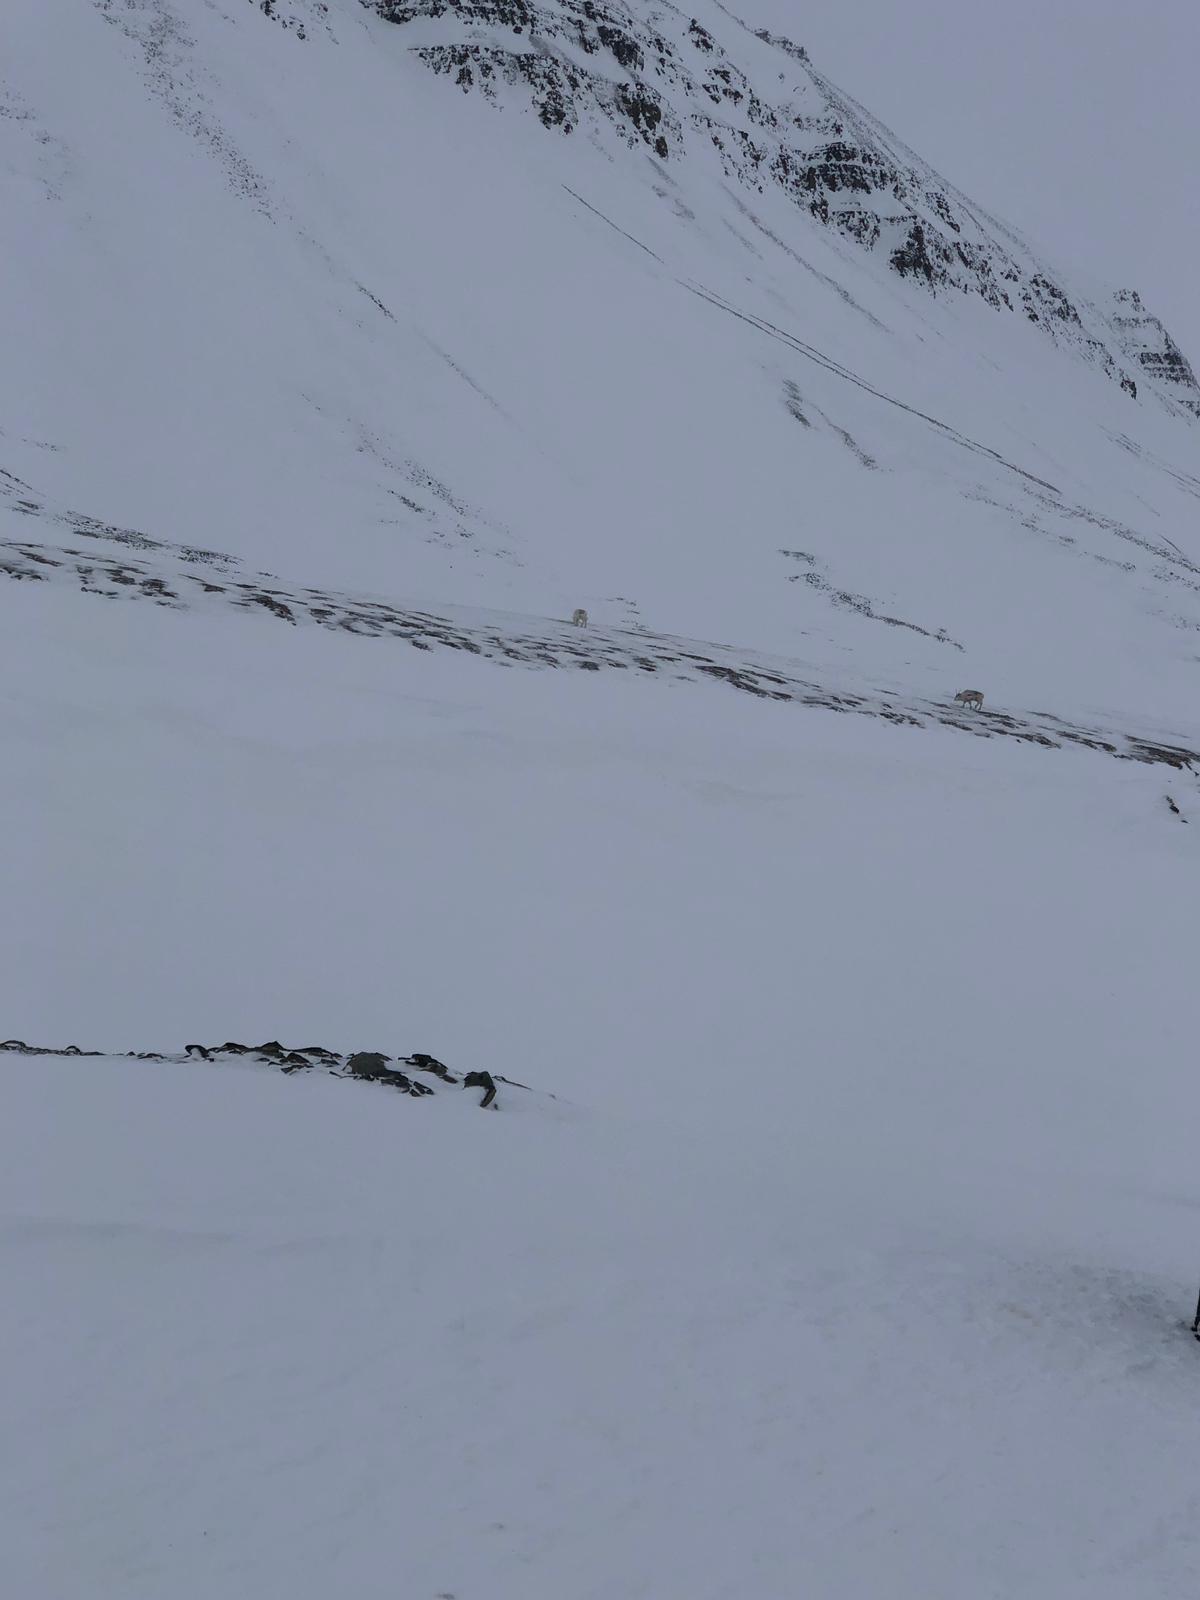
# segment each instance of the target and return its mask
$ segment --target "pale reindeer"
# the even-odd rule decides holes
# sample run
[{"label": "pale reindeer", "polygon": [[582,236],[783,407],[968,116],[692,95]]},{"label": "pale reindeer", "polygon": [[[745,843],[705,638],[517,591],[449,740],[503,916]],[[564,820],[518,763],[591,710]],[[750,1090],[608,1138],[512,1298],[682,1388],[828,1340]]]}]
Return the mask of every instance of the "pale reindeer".
[{"label": "pale reindeer", "polygon": [[977,690],[969,689],[958,692],[954,697],[955,703],[977,710],[982,710],[984,699],[983,693]]},{"label": "pale reindeer", "polygon": [[582,608],[576,608],[573,613],[571,621],[573,625],[581,627],[588,627],[588,615],[586,610]]}]

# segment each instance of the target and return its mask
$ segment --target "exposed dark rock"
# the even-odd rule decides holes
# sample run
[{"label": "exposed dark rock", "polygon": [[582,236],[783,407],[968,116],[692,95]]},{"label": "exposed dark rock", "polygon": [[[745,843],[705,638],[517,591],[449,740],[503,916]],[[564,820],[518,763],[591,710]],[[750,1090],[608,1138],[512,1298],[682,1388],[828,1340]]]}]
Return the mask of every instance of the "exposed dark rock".
[{"label": "exposed dark rock", "polygon": [[60,1048],[31,1046],[18,1039],[10,1039],[0,1043],[0,1051],[37,1056],[78,1057],[82,1056],[95,1057],[106,1053],[99,1051],[85,1051],[74,1045]]},{"label": "exposed dark rock", "polygon": [[428,1086],[415,1082],[402,1072],[389,1066],[387,1057],[378,1052],[360,1052],[348,1057],[345,1067],[346,1075],[364,1080],[385,1083],[415,1097],[427,1095],[433,1092]]},{"label": "exposed dark rock", "polygon": [[271,594],[256,592],[250,594],[245,602],[237,603],[255,604],[263,607],[281,619],[294,624],[296,619],[290,608],[283,602]]},{"label": "exposed dark rock", "polygon": [[[253,1056],[289,1075],[299,1070],[311,1070],[318,1063],[337,1069],[343,1058],[323,1047],[311,1047],[306,1050],[287,1050],[275,1040],[259,1048],[228,1041],[222,1046],[187,1045],[182,1056],[171,1056],[158,1052],[126,1052],[127,1058],[151,1061],[185,1060],[214,1062],[223,1055]],[[396,1067],[389,1066],[389,1058],[380,1052],[360,1052],[350,1055],[338,1075],[385,1084],[415,1099],[434,1094],[432,1086],[417,1082]],[[117,1052],[85,1051],[74,1045],[60,1048],[32,1046],[16,1038],[0,1041],[0,1052],[33,1056],[96,1057]],[[418,1052],[405,1062],[450,1084],[460,1082],[439,1059]],[[467,1073],[462,1086],[483,1088],[482,1107],[494,1104],[497,1092],[496,1081],[489,1072]]]},{"label": "exposed dark rock", "polygon": [[902,275],[922,275],[926,281],[932,283],[935,276],[935,266],[929,254],[925,231],[919,222],[914,221],[903,244],[893,251],[890,260],[896,271]]},{"label": "exposed dark rock", "polygon": [[636,42],[627,34],[610,24],[600,23],[597,27],[597,35],[600,41],[622,66],[633,72],[640,72],[644,64],[643,52]]},{"label": "exposed dark rock", "polygon": [[350,1056],[346,1061],[345,1069],[349,1076],[376,1080],[390,1073],[387,1056],[376,1052],[360,1052]]},{"label": "exposed dark rock", "polygon": [[[251,4],[265,16],[290,32],[293,37],[302,42],[308,37],[303,16],[297,13],[293,6],[292,0],[249,0]],[[315,9],[321,15],[325,14],[327,7],[322,0],[316,0]]]},{"label": "exposed dark rock", "polygon": [[402,1059],[416,1070],[430,1073],[448,1083],[457,1083],[458,1079],[454,1076],[445,1064],[430,1055],[422,1053],[414,1053]]},{"label": "exposed dark rock", "polygon": [[[1116,309],[1111,321],[1120,338],[1123,351],[1138,363],[1147,375],[1158,379],[1169,394],[1195,414],[1200,415],[1200,390],[1192,368],[1161,322],[1146,310],[1137,291],[1123,288],[1114,294],[1113,302]],[[1137,394],[1135,385],[1130,392]]]},{"label": "exposed dark rock", "polygon": [[486,1071],[472,1071],[464,1075],[462,1082],[463,1087],[479,1087],[483,1089],[484,1093],[479,1103],[481,1108],[488,1108],[495,1102],[497,1093],[497,1086],[491,1074]]},{"label": "exposed dark rock", "polygon": [[807,48],[795,44],[785,36],[772,34],[766,29],[756,30],[756,37],[801,61],[807,62],[809,58]]},{"label": "exposed dark rock", "polygon": [[[755,193],[772,182],[812,216],[868,251],[880,250],[896,273],[936,293],[971,293],[1009,315],[1019,311],[1057,341],[1067,341],[1133,395],[1117,356],[1135,362],[1161,393],[1200,415],[1200,388],[1185,358],[1132,291],[1121,291],[1114,318],[1075,304],[1024,246],[971,205],[812,66],[805,48],[760,28],[754,37],[788,61],[789,73],[775,73],[768,58],[756,86],[730,58],[717,34],[684,14],[635,11],[619,0],[360,0],[368,8],[398,27],[421,21],[425,40],[412,53],[430,68],[500,107],[499,85],[510,85],[528,96],[543,127],[568,135],[581,124],[653,150],[660,159],[684,159],[702,144],[718,152],[729,180]],[[626,79],[613,79],[614,60]],[[729,16],[728,30],[745,26]]]},{"label": "exposed dark rock", "polygon": [[[895,695],[838,693],[799,676],[799,666],[754,658],[754,652],[654,635],[643,624],[570,637],[551,618],[516,626],[478,619],[454,619],[417,609],[306,589],[289,592],[261,573],[270,586],[242,584],[236,579],[213,598],[190,589],[188,607],[238,605],[251,590],[277,603],[259,615],[274,617],[286,608],[293,623],[359,633],[365,638],[397,639],[422,650],[451,649],[495,662],[518,663],[530,669],[558,668],[655,674],[681,681],[719,679],[740,692],[798,705],[848,710],[915,727],[941,723],[976,736],[1009,737],[1053,748],[1076,743],[1122,759],[1181,768],[1200,758],[1196,752],[1127,734],[1071,726],[1041,711],[966,726],[942,705],[914,697],[898,706]],[[190,561],[196,552],[121,529],[88,535],[98,543],[86,561],[73,546],[52,546],[55,554],[35,571],[28,563],[47,549],[24,540],[0,541],[0,575],[76,585],[86,592],[139,600],[151,598],[140,579],[154,577],[149,561],[157,566]],[[1200,596],[1200,566],[1180,551],[1125,524],[1076,504],[1026,474],[1022,476],[1035,513],[1026,512],[1023,525],[1042,533],[1041,510],[1059,526],[1048,535],[1079,554]],[[870,597],[834,586],[805,551],[785,550],[781,554],[803,566],[786,577],[826,595],[833,604],[890,627],[906,629],[957,650],[964,648],[942,628],[927,627],[880,610]],[[1081,547],[1061,526],[1075,522],[1093,525],[1126,544],[1135,560],[1120,562]],[[106,558],[98,541],[107,538],[152,552],[146,561]],[[846,431],[815,407],[813,414],[840,436],[865,469],[876,463]],[[256,1053],[281,1062],[286,1053],[277,1039],[256,1048],[227,1041],[225,1053]],[[95,585],[96,574],[108,574],[117,565],[139,580],[112,591]],[[293,1053],[330,1065],[341,1059],[320,1047]],[[813,426],[793,384],[784,389],[787,404]],[[51,521],[67,520],[75,533],[85,519],[42,511],[36,516]],[[959,442],[1007,465],[999,455],[961,436]],[[237,573],[237,563],[211,552],[212,560]],[[1200,622],[1180,616],[1179,626],[1200,628]],[[970,497],[1003,506],[979,490]],[[4,494],[6,475],[0,470],[0,494]]]}]

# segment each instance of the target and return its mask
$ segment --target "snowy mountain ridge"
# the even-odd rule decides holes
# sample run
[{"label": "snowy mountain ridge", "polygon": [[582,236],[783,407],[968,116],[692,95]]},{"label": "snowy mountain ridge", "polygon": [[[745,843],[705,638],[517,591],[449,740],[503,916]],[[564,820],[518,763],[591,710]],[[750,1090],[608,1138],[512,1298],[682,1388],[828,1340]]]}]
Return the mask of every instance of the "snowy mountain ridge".
[{"label": "snowy mountain ridge", "polygon": [[764,31],[746,41],[747,26],[718,4],[708,27],[671,5],[565,0],[362,0],[386,20],[403,27],[411,52],[433,70],[499,106],[504,85],[528,99],[546,129],[642,145],[668,166],[695,160],[698,145],[715,149],[726,178],[754,195],[773,184],[815,219],[885,259],[893,271],[926,283],[935,292],[973,293],[995,308],[1020,314],[1092,362],[1135,397],[1139,379],[1162,401],[1200,416],[1200,390],[1190,366],[1161,323],[1142,307],[1137,291],[1114,290],[1105,309],[1069,294],[1018,236],[969,201],[815,68],[803,47]]},{"label": "snowy mountain ridge", "polygon": [[[790,46],[758,37],[708,0],[689,15],[658,5],[372,6],[356,0],[215,0],[199,9],[171,0],[64,0],[64,12],[17,0],[0,158],[19,249],[1,315],[8,360],[0,393],[0,466],[21,489],[0,511],[12,539],[22,497],[180,547],[221,550],[293,586],[372,594],[386,603],[487,607],[552,619],[583,603],[595,620],[803,658],[808,667],[853,658],[861,685],[884,679],[938,700],[960,669],[1008,706],[1045,705],[1050,684],[1065,715],[1128,726],[1190,719],[1200,614],[1190,541],[1199,489],[1191,369],[1138,299],[1056,269],[948,184]],[[1117,628],[1137,638],[1132,674],[1101,644]]]}]

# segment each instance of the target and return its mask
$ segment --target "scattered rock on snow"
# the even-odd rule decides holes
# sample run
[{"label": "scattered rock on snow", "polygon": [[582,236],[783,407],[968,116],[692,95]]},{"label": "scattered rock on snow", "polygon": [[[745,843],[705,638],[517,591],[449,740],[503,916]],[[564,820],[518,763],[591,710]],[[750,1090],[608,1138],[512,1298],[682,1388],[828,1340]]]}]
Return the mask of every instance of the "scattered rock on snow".
[{"label": "scattered rock on snow", "polygon": [[[170,1055],[157,1052],[124,1052],[129,1058],[160,1061],[199,1061],[219,1063],[221,1057],[252,1057],[261,1063],[279,1068],[286,1075],[319,1067],[335,1075],[388,1085],[413,1098],[433,1095],[433,1086],[414,1080],[382,1052],[357,1052],[344,1056],[320,1046],[291,1050],[275,1039],[258,1046],[248,1046],[231,1040],[213,1048],[194,1043],[186,1046],[182,1055]],[[398,1059],[403,1065],[431,1075],[448,1084],[482,1088],[481,1108],[489,1108],[496,1104],[500,1081],[530,1092],[527,1086],[484,1070],[469,1072],[459,1078],[440,1059],[419,1051]],[[121,1052],[83,1051],[78,1046],[56,1047],[34,1047],[14,1038],[0,1042],[0,1052],[37,1056],[79,1056],[100,1057]]]},{"label": "scattered rock on snow", "polygon": [[494,1103],[497,1093],[497,1086],[491,1074],[486,1071],[474,1071],[466,1073],[462,1081],[464,1087],[479,1087],[483,1089],[484,1093],[479,1103],[481,1108],[488,1108]]}]

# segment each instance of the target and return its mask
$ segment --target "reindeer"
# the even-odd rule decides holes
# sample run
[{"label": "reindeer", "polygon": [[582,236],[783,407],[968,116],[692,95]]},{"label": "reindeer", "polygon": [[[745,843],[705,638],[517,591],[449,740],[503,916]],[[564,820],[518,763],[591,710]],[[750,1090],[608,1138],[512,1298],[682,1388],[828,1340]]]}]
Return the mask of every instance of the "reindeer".
[{"label": "reindeer", "polygon": [[581,627],[588,627],[588,615],[586,610],[582,608],[576,608],[573,613],[572,620],[573,625]]},{"label": "reindeer", "polygon": [[983,692],[972,689],[959,691],[954,697],[955,703],[977,710],[982,710],[984,699]]}]

